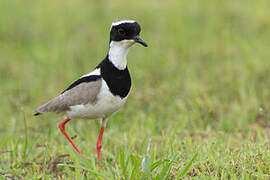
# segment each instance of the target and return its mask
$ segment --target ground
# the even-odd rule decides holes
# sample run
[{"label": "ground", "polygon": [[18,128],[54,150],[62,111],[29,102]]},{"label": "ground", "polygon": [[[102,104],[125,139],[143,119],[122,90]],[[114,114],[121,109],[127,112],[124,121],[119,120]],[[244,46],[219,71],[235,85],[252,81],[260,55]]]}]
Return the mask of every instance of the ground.
[{"label": "ground", "polygon": [[[88,1],[84,0],[72,1],[57,0],[39,1],[1,0],[0,5],[0,155],[0,179],[158,179],[270,179],[270,173],[270,77],[269,45],[270,35],[270,6],[267,0],[256,1],[234,0],[221,1],[215,0],[202,1],[198,0],[138,1]],[[96,142],[100,126],[97,121],[73,120],[65,126],[83,153],[87,156],[87,160],[81,159],[58,129],[58,124],[66,116],[50,114],[34,117],[32,110],[57,95],[80,76],[91,71],[105,56],[108,48],[110,26],[112,21],[123,18],[134,19],[140,23],[142,28],[141,36],[149,44],[148,49],[138,45],[131,49],[127,59],[132,78],[132,91],[125,107],[109,119],[104,135],[103,146],[103,168],[99,171],[96,156]]]}]

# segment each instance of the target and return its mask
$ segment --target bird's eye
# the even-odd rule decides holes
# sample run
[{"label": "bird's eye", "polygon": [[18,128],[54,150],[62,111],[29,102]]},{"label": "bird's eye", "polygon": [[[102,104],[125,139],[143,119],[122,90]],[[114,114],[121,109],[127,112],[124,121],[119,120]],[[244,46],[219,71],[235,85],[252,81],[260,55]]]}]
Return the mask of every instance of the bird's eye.
[{"label": "bird's eye", "polygon": [[125,35],[125,33],[124,29],[120,28],[119,30],[118,28],[118,34],[121,35]]}]

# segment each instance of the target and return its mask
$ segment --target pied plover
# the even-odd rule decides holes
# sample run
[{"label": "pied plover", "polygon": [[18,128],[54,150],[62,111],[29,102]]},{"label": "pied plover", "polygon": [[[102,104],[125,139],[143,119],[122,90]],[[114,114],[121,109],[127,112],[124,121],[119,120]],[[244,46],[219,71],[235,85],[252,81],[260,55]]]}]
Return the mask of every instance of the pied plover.
[{"label": "pied plover", "polygon": [[65,124],[72,119],[80,118],[87,119],[101,119],[101,127],[96,146],[97,150],[97,155],[99,162],[99,167],[101,167],[101,155],[102,139],[104,130],[108,117],[121,108],[126,101],[130,91],[131,85],[131,80],[127,65],[127,61],[126,57],[131,46],[135,43],[139,43],[146,47],[148,47],[146,43],[139,35],[141,30],[140,26],[136,21],[130,20],[123,20],[112,23],[110,31],[110,39],[109,50],[104,60],[91,72],[84,75],[74,82],[58,96],[51,100],[47,103],[35,109],[35,115],[38,115],[49,112],[61,113],[63,112],[67,114],[67,118],[59,124],[59,128],[78,153],[85,157],[76,146],[65,130]]}]

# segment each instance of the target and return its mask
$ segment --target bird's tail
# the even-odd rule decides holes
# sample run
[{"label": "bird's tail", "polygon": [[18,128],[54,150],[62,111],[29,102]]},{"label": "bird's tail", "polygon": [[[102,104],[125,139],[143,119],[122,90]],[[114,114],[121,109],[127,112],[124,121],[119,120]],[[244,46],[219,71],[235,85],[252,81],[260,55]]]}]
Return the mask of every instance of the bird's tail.
[{"label": "bird's tail", "polygon": [[35,112],[34,116],[37,116],[47,112],[50,112],[50,108],[49,110],[48,105],[50,102],[47,103],[39,107],[34,110],[36,113]]},{"label": "bird's tail", "polygon": [[37,112],[33,115],[36,116],[43,114],[42,113]]},{"label": "bird's tail", "polygon": [[39,107],[34,110],[36,113],[33,115],[37,116],[41,114],[49,112],[53,112],[60,113],[68,110],[68,106],[65,102],[63,97],[61,95],[51,100],[45,104]]}]

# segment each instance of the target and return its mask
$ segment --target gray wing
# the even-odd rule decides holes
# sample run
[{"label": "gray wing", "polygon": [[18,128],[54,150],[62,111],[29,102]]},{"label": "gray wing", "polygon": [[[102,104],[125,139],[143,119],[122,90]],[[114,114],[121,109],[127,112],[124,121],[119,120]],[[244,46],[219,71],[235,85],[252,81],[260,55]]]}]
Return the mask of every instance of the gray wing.
[{"label": "gray wing", "polygon": [[34,115],[38,115],[42,113],[50,112],[54,112],[58,113],[68,111],[70,108],[70,106],[82,104],[93,104],[96,102],[98,93],[99,93],[101,87],[102,81],[101,79],[97,79],[96,81],[84,82],[79,84],[75,86],[70,89],[69,88],[60,95],[51,100],[47,103],[35,109],[36,114]]}]

